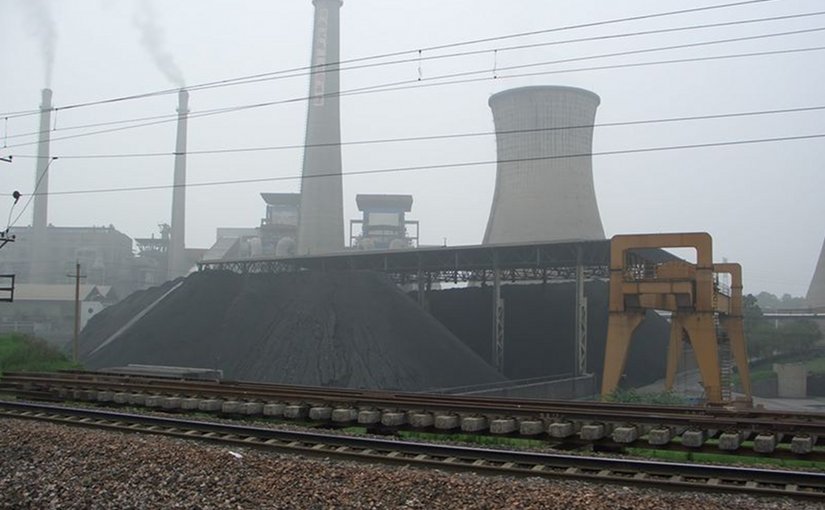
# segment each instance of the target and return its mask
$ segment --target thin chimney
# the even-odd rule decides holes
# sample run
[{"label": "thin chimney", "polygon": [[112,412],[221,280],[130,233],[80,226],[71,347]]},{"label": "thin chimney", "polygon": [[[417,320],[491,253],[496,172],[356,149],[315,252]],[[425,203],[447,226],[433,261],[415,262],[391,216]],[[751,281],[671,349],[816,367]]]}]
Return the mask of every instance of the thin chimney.
[{"label": "thin chimney", "polygon": [[48,175],[47,170],[50,160],[50,140],[52,100],[52,90],[47,88],[42,90],[42,103],[40,107],[40,125],[38,150],[36,167],[35,184],[36,194],[34,198],[33,225],[35,233],[44,233],[48,223],[47,219],[48,199]]},{"label": "thin chimney", "polygon": [[298,253],[302,255],[327,253],[344,250],[342,169],[339,96],[340,88],[339,68],[338,63],[340,59],[339,38],[341,0],[313,0],[315,8],[310,84],[301,190],[301,198],[298,237]]},{"label": "thin chimney", "polygon": [[185,245],[186,156],[187,138],[188,101],[189,97],[187,90],[181,89],[178,95],[179,102],[178,109],[177,135],[175,153],[171,229],[168,251],[168,279],[173,279],[185,275],[188,269],[186,262]]},{"label": "thin chimney", "polygon": [[40,117],[39,136],[34,187],[33,215],[32,222],[33,251],[29,280],[33,282],[45,282],[47,278],[46,271],[47,248],[48,204],[49,177],[48,171],[51,160],[50,151],[50,140],[52,101],[52,90],[45,87],[42,91],[42,100],[40,108]]}]

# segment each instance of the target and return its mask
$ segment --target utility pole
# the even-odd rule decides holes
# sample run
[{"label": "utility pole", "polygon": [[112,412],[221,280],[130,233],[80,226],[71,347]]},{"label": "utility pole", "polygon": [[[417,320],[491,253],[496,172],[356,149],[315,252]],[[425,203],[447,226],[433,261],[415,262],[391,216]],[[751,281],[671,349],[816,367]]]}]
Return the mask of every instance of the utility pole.
[{"label": "utility pole", "polygon": [[73,345],[72,353],[73,351],[73,360],[76,364],[78,361],[78,340],[80,329],[80,280],[86,277],[85,275],[81,275],[80,270],[80,264],[78,260],[76,263],[76,270],[74,275],[66,275],[67,277],[71,277],[75,279],[75,297],[74,324]]}]

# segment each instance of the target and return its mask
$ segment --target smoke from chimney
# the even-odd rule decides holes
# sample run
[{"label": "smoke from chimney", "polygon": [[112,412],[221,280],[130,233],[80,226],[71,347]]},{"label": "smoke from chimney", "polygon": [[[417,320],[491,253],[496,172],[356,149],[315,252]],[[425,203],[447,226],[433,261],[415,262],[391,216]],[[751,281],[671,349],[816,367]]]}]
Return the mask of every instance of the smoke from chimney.
[{"label": "smoke from chimney", "polygon": [[147,50],[158,68],[176,87],[182,88],[186,85],[183,74],[171,53],[165,49],[165,35],[162,29],[155,24],[156,14],[152,4],[149,0],[143,0],[137,4],[137,9],[133,20],[135,27],[139,29],[141,35],[140,42]]},{"label": "smoke from chimney", "polygon": [[27,0],[21,3],[24,7],[27,13],[27,19],[29,31],[33,37],[37,38],[40,46],[43,58],[45,84],[47,88],[51,86],[57,39],[56,26],[50,10],[47,0]]}]

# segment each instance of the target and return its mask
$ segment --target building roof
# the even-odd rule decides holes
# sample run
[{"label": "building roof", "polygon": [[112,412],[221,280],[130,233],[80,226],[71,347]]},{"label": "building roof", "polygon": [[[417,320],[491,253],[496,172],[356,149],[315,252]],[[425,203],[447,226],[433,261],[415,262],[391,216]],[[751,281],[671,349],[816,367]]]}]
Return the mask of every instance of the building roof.
[{"label": "building roof", "polygon": [[[14,295],[14,301],[74,301],[75,297],[75,284],[23,284],[19,283],[15,284]],[[90,299],[99,301],[105,300],[111,292],[111,286],[86,284],[81,284],[79,293],[81,301],[86,301]]]},{"label": "building roof", "polygon": [[360,194],[356,196],[356,201],[359,211],[363,211],[367,209],[380,209],[403,210],[405,213],[411,211],[413,200],[412,195],[382,194]]}]

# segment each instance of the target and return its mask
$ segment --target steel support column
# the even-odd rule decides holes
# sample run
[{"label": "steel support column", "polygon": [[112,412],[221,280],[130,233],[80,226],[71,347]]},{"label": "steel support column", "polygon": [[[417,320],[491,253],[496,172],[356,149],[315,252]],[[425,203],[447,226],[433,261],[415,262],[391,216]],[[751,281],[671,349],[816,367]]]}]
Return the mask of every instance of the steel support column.
[{"label": "steel support column", "polygon": [[495,257],[493,276],[493,321],[492,344],[491,360],[492,364],[500,373],[504,373],[504,323],[505,315],[504,302],[501,296],[501,282],[500,271],[497,264],[497,257]]},{"label": "steel support column", "polygon": [[584,290],[584,269],[582,265],[582,256],[581,249],[577,247],[576,285],[575,304],[575,317],[576,325],[575,332],[575,350],[574,354],[575,364],[574,377],[586,374],[587,370],[586,364],[587,358],[587,301]]}]

